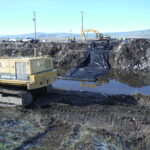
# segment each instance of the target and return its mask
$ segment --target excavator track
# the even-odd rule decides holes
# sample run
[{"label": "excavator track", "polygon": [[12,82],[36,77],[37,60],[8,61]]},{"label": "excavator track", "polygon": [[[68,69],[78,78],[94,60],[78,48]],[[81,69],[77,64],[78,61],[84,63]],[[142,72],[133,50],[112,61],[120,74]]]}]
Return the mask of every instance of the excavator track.
[{"label": "excavator track", "polygon": [[26,89],[13,88],[11,87],[12,88],[5,86],[1,86],[0,89],[0,106],[6,107],[21,106],[25,107],[30,105],[32,103],[33,99],[32,93]]}]

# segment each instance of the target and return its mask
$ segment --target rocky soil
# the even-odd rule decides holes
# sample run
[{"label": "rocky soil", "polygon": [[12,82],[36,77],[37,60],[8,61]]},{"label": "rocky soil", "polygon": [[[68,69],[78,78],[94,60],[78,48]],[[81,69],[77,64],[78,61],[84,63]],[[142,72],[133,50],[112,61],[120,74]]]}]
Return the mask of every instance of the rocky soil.
[{"label": "rocky soil", "polygon": [[110,54],[110,58],[109,60],[112,67],[112,68],[124,70],[131,70],[136,72],[145,71],[150,71],[150,40],[142,39],[130,39],[132,40],[127,40],[120,43],[116,46],[114,47],[112,52]]}]

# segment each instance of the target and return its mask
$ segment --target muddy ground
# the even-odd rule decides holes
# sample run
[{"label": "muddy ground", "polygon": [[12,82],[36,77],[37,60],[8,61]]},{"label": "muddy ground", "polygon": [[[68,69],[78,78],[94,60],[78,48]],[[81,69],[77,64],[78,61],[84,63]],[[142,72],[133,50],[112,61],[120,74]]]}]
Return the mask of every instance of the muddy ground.
[{"label": "muddy ground", "polygon": [[[150,150],[150,95],[131,95],[127,96],[123,95],[115,96],[109,96],[98,93],[66,91],[63,90],[53,89],[50,95],[40,96],[36,96],[33,105],[25,109],[20,107],[10,108],[6,108],[0,107],[0,150],[69,150]],[[51,55],[54,59],[54,64],[56,68],[65,67],[70,68],[81,62],[84,56],[84,51],[89,46],[85,43],[72,43],[68,44],[60,43],[38,43],[38,45],[29,44],[25,43],[11,44],[4,43],[0,45],[1,49],[0,53],[2,56],[6,55],[15,57],[19,55],[28,56],[33,56],[34,52],[30,49],[38,48],[37,55]],[[131,65],[132,68],[142,61],[145,61],[144,65],[138,65],[138,68],[133,69],[136,78],[130,76],[129,72],[124,73],[116,71],[110,72],[111,76],[117,76],[118,80],[133,86],[138,84],[139,87],[149,85],[149,82],[142,80],[145,79],[149,80],[149,73],[139,73],[140,67],[147,71],[149,66],[149,54],[148,56],[149,41],[145,42],[141,41],[137,43],[145,43],[144,45],[147,45],[146,51],[140,53],[139,57],[130,51],[137,48],[132,48],[131,43],[136,43],[135,41],[130,41],[128,48],[125,43],[121,43],[121,49],[118,54],[115,50],[119,43],[112,47],[112,52],[110,56],[110,61],[112,65],[112,68],[120,68],[122,62],[126,69],[133,59],[126,59],[128,51],[137,61],[136,65]],[[139,60],[141,54],[144,58]],[[136,46],[140,48],[143,44]],[[125,48],[125,51],[121,50]],[[125,60],[129,60],[126,63]],[[129,68],[124,70],[130,70]]]},{"label": "muddy ground", "polygon": [[5,108],[0,108],[0,112],[1,116],[0,121],[0,149],[15,149],[19,150],[23,149],[34,150],[81,150],[149,150],[150,146],[150,101],[149,96],[134,95],[132,96],[108,96],[100,94],[83,92],[76,92],[57,90],[53,90],[51,95],[39,97],[37,99],[31,107],[27,109],[19,108],[21,107],[3,109]]}]

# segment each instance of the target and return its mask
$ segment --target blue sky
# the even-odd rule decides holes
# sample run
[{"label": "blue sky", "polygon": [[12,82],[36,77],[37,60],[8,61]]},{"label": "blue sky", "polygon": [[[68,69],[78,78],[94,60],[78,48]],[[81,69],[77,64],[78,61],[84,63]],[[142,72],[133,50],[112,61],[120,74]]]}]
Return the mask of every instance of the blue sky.
[{"label": "blue sky", "polygon": [[67,0],[0,0],[0,35],[30,33],[34,32],[33,21],[32,22],[33,15],[33,11],[36,11],[37,19],[37,32],[46,32],[50,33],[59,32],[69,32],[76,33],[80,32],[81,24],[81,11],[84,10],[84,29],[96,29],[100,32],[118,32],[148,29],[150,29],[150,0],[73,0],[75,1]]}]

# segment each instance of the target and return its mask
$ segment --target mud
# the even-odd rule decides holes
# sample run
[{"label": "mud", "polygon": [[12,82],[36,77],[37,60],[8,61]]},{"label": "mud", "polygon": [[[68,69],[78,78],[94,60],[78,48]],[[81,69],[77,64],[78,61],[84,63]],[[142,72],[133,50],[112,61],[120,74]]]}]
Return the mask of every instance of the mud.
[{"label": "mud", "polygon": [[0,120],[0,149],[15,149],[19,150],[24,149],[37,149],[42,150],[40,149],[65,150],[89,150],[93,149],[112,150],[149,150],[150,146],[150,100],[149,96],[136,95],[128,96],[121,96],[119,97],[115,96],[109,97],[104,95],[98,94],[94,94],[82,92],[74,92],[59,90],[54,90],[51,95],[43,97],[37,97],[37,99],[31,108],[25,109],[19,107],[6,109],[0,108],[1,117]]}]

